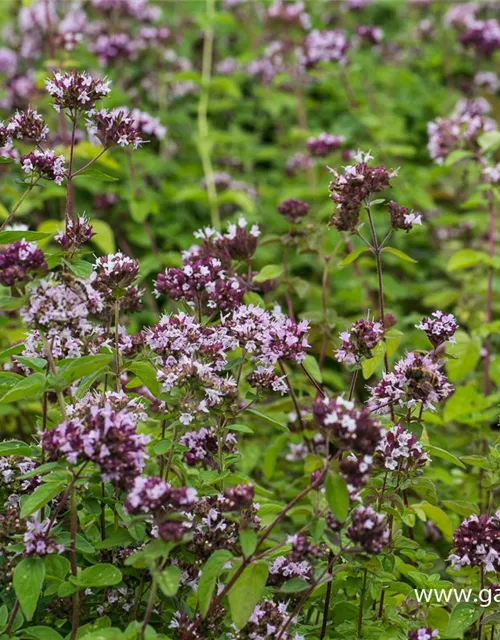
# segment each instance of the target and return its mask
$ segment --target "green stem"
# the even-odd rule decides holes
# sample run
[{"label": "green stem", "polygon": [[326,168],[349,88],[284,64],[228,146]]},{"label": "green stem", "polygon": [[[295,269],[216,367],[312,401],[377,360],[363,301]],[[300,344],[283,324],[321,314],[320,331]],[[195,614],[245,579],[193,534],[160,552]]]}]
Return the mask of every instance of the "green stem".
[{"label": "green stem", "polygon": [[205,22],[202,64],[201,91],[200,100],[198,106],[198,119],[199,153],[203,168],[206,183],[211,215],[211,221],[212,225],[216,230],[220,229],[220,216],[217,201],[217,194],[215,186],[214,176],[210,150],[210,136],[208,118],[208,109],[210,94],[210,87],[212,67],[214,32],[213,26],[215,14],[215,0],[206,0],[206,22]]},{"label": "green stem", "polygon": [[362,633],[363,617],[365,598],[366,593],[367,577],[367,570],[365,567],[364,573],[362,589],[360,599],[360,605],[357,630],[358,638],[362,638]]},{"label": "green stem", "polygon": [[[71,575],[76,577],[77,573],[76,544],[76,538],[78,527],[78,519],[76,497],[75,489],[73,484],[70,496],[71,513],[70,526],[70,555]],[[70,640],[75,640],[77,636],[79,625],[79,618],[80,604],[79,591],[76,591],[72,597],[72,626]]]},{"label": "green stem", "polygon": [[39,178],[33,182],[32,182],[15,205],[9,214],[7,218],[0,227],[0,231],[3,231],[6,226],[8,226],[18,210],[21,205],[24,201],[27,196],[38,182]]},{"label": "green stem", "polygon": [[149,598],[148,601],[141,629],[141,637],[144,638],[146,629],[149,623],[153,609],[156,596],[157,586],[157,579],[155,575],[153,575]]}]

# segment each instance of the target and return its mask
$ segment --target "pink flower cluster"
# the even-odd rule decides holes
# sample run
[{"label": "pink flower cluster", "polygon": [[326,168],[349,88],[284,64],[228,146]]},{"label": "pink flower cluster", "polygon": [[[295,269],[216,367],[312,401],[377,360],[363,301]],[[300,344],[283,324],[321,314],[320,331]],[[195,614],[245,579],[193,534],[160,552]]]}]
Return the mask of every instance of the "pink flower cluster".
[{"label": "pink flower cluster", "polygon": [[319,157],[324,157],[331,153],[340,149],[345,140],[345,136],[337,136],[324,132],[315,137],[310,137],[307,141],[307,149],[312,156]]},{"label": "pink flower cluster", "polygon": [[7,131],[10,136],[18,139],[31,141],[39,143],[45,140],[48,136],[49,130],[42,116],[35,110],[29,107],[25,111],[17,112],[10,120],[7,126]]},{"label": "pink flower cluster", "polygon": [[314,417],[318,425],[328,434],[335,438],[343,449],[352,450],[364,454],[373,454],[384,435],[384,431],[380,422],[372,417],[366,408],[356,409],[354,403],[344,399],[341,395],[331,399],[325,398],[317,398],[314,403],[313,408]]},{"label": "pink flower cluster", "polygon": [[28,556],[37,556],[41,557],[54,554],[62,554],[65,550],[64,546],[55,542],[55,538],[49,534],[51,524],[49,518],[43,521],[39,521],[34,519],[30,519],[26,521],[26,531],[23,540],[25,547],[25,554]]},{"label": "pink flower cluster", "polygon": [[110,82],[106,80],[96,79],[89,74],[84,72],[74,71],[64,73],[55,72],[52,77],[45,82],[48,93],[54,98],[54,108],[58,111],[66,109],[72,112],[86,111],[90,111],[94,109],[96,102],[106,97],[110,91]]},{"label": "pink flower cluster", "polygon": [[361,506],[351,512],[351,524],[348,528],[346,534],[349,539],[356,544],[359,544],[364,551],[371,554],[378,554],[389,543],[390,529],[387,520],[385,516],[374,511],[373,507],[367,507]]},{"label": "pink flower cluster", "polygon": [[337,62],[343,65],[347,64],[347,52],[350,46],[349,41],[345,33],[339,30],[312,30],[306,37],[303,44],[304,50],[302,62],[306,68],[311,68],[322,62]]},{"label": "pink flower cluster", "polygon": [[482,566],[486,572],[500,572],[500,510],[493,515],[473,515],[463,521],[459,528],[455,531],[453,540],[454,552],[449,557],[453,568],[457,570],[465,566]]},{"label": "pink flower cluster", "polygon": [[332,169],[334,178],[330,184],[330,197],[335,203],[337,212],[331,219],[329,224],[334,226],[340,231],[353,231],[358,224],[361,208],[371,195],[382,191],[390,186],[390,180],[397,175],[397,171],[386,169],[382,166],[373,167],[367,163],[373,158],[370,154],[359,151],[354,157],[356,164],[344,167],[342,174]]},{"label": "pink flower cluster", "polygon": [[428,123],[428,150],[431,157],[437,164],[443,164],[450,153],[460,149],[476,148],[478,139],[484,132],[497,130],[497,122],[486,115],[492,110],[490,104],[482,98],[471,100],[460,100],[449,118],[439,118],[432,122]]},{"label": "pink flower cluster", "polygon": [[[214,428],[209,428],[203,427],[197,431],[187,432],[180,440],[180,444],[188,449],[185,455],[186,464],[193,466],[200,463],[206,466],[217,468],[217,459],[221,447],[224,454],[235,453],[237,441],[233,433],[222,434],[218,437]],[[219,437],[221,441],[219,444]]]},{"label": "pink flower cluster", "polygon": [[124,147],[131,146],[136,150],[143,142],[138,129],[135,125],[135,118],[125,109],[116,109],[112,110],[102,109],[101,110],[92,112],[87,120],[87,127],[90,134],[98,139],[104,147],[109,147],[113,145],[118,145]]},{"label": "pink flower cluster", "polygon": [[341,333],[340,337],[342,344],[341,348],[335,352],[337,361],[347,364],[355,364],[364,358],[368,358],[372,357],[372,350],[383,339],[383,328],[381,323],[362,319],[353,323],[350,329]]},{"label": "pink flower cluster", "polygon": [[383,374],[382,380],[371,390],[371,396],[368,403],[368,410],[385,415],[389,413],[391,406],[397,405],[408,408],[421,404],[425,410],[435,410],[435,404],[447,398],[453,391],[452,385],[448,383],[445,376],[441,370],[441,364],[433,359],[430,355],[422,355],[410,352],[395,365],[393,372]]},{"label": "pink flower cluster", "polygon": [[425,627],[409,632],[407,640],[428,640],[439,639],[439,632],[428,627]]},{"label": "pink flower cluster", "polygon": [[20,160],[22,168],[25,173],[35,175],[39,177],[54,181],[56,184],[61,185],[66,175],[65,166],[65,159],[64,155],[55,156],[54,151],[36,149],[28,154],[21,156]]},{"label": "pink flower cluster", "polygon": [[230,335],[236,339],[240,347],[255,360],[264,365],[274,365],[280,360],[290,359],[300,363],[304,360],[309,345],[308,338],[309,325],[307,321],[303,320],[297,323],[285,315],[278,308],[270,312],[259,307],[242,305],[223,319],[223,326],[229,330]]},{"label": "pink flower cluster", "polygon": [[415,325],[417,329],[423,330],[427,335],[434,348],[436,348],[447,341],[454,343],[455,341],[454,335],[458,328],[458,325],[453,314],[446,314],[438,310],[433,312],[431,317],[425,317],[419,324]]},{"label": "pink flower cluster", "polygon": [[155,514],[161,511],[181,509],[185,509],[193,504],[197,498],[197,492],[195,489],[182,487],[178,488],[173,487],[159,477],[149,477],[139,476],[134,479],[127,496],[125,507],[130,514]]},{"label": "pink flower cluster", "polygon": [[87,461],[95,463],[100,469],[103,479],[122,486],[127,486],[138,475],[142,472],[147,456],[145,450],[150,438],[136,432],[137,420],[127,409],[114,410],[109,402],[105,401],[102,406],[91,404],[83,417],[74,417],[62,423],[56,428],[42,434],[42,445],[50,459],[66,458],[71,465]]},{"label": "pink flower cluster", "polygon": [[39,249],[36,242],[27,242],[25,239],[15,242],[10,245],[4,250],[0,252],[0,283],[6,286],[11,286],[26,281],[31,272],[43,271],[47,269],[47,265],[43,251]]},{"label": "pink flower cluster", "polygon": [[420,468],[426,465],[431,459],[423,449],[416,436],[403,428],[399,423],[386,432],[381,442],[377,448],[377,453],[386,469],[394,471],[398,470],[406,472]]}]

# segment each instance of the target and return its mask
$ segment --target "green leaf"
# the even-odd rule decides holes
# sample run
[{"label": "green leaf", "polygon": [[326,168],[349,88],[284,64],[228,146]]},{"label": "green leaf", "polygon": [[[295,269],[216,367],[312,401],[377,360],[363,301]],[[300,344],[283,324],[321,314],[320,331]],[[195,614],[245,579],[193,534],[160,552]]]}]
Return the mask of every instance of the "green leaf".
[{"label": "green leaf", "polygon": [[226,427],[230,430],[244,433],[253,434],[254,432],[252,428],[245,424],[238,423]]},{"label": "green leaf", "polygon": [[92,220],[92,224],[95,234],[91,239],[92,242],[105,254],[115,253],[116,248],[113,231],[108,223],[102,220]]},{"label": "green leaf", "polygon": [[320,368],[318,363],[316,359],[313,355],[309,354],[304,358],[303,364],[308,373],[310,374],[313,379],[320,383],[322,382],[322,376]]},{"label": "green leaf", "polygon": [[79,379],[106,367],[112,361],[112,354],[99,354],[95,355],[83,356],[79,358],[73,359],[66,364],[63,364],[58,370],[56,377],[68,385]]},{"label": "green leaf", "polygon": [[126,529],[122,529],[112,534],[100,542],[95,543],[95,548],[99,550],[112,548],[129,546],[133,541],[132,537]]},{"label": "green leaf", "polygon": [[400,250],[392,247],[384,247],[381,252],[391,253],[389,254],[393,255],[403,261],[409,263],[417,263],[417,261],[409,256],[407,254]]},{"label": "green leaf", "polygon": [[288,428],[283,424],[271,417],[257,410],[249,407],[246,411],[274,425],[279,427],[283,431],[289,432]]},{"label": "green leaf", "polygon": [[363,254],[370,251],[368,247],[363,246],[356,249],[350,253],[341,261],[340,266],[344,267],[349,265],[354,262]]},{"label": "green leaf", "polygon": [[63,640],[63,636],[62,636],[55,630],[49,627],[43,626],[34,626],[22,630],[23,635],[25,635],[31,638],[35,638],[38,640]]},{"label": "green leaf", "polygon": [[441,531],[448,540],[452,539],[454,530],[453,525],[448,515],[439,507],[426,503],[421,504],[416,506],[424,512],[428,518],[430,518]]},{"label": "green leaf", "polygon": [[307,581],[299,578],[289,580],[282,585],[280,589],[281,593],[298,593],[307,589],[311,586]]},{"label": "green leaf", "polygon": [[26,518],[34,513],[50,502],[50,501],[64,490],[66,486],[64,482],[48,482],[37,487],[33,493],[22,503],[21,512],[21,518]]},{"label": "green leaf", "polygon": [[79,278],[89,278],[92,273],[93,269],[92,263],[82,259],[78,259],[67,263],[70,270],[73,273]]},{"label": "green leaf", "polygon": [[326,477],[325,482],[325,489],[327,502],[332,512],[339,522],[344,522],[347,518],[349,507],[349,494],[345,480],[337,473],[330,471]]},{"label": "green leaf", "polygon": [[282,265],[265,265],[253,279],[257,283],[265,282],[265,281],[279,278],[282,274],[284,269]]},{"label": "green leaf", "polygon": [[426,451],[433,457],[437,457],[448,461],[461,468],[465,469],[466,467],[459,458],[447,451],[441,448],[428,444],[426,444],[425,447]]},{"label": "green leaf", "polygon": [[267,581],[268,573],[268,565],[264,562],[259,562],[247,567],[236,581],[228,594],[231,616],[233,622],[238,629],[244,628],[256,605],[260,600]]},{"label": "green leaf", "polygon": [[456,342],[447,346],[447,352],[455,358],[447,361],[446,367],[449,378],[451,382],[458,382],[475,369],[480,359],[481,345],[481,340],[477,337],[471,337],[465,332],[460,330],[455,333]]},{"label": "green leaf", "polygon": [[119,180],[119,178],[110,175],[95,169],[88,169],[83,172],[77,175],[74,179],[83,179],[83,178],[105,182],[115,182]]},{"label": "green leaf", "polygon": [[27,241],[36,241],[44,239],[49,237],[53,234],[49,233],[45,233],[41,232],[24,230],[25,231],[4,231],[0,232],[0,245],[4,245],[24,239]]},{"label": "green leaf", "polygon": [[262,465],[262,470],[266,479],[270,480],[274,474],[279,453],[281,452],[289,437],[287,434],[282,434],[272,442],[265,452],[264,459]]},{"label": "green leaf", "polygon": [[172,565],[165,568],[162,572],[157,574],[158,585],[165,596],[170,597],[174,596],[178,590],[182,574],[181,569],[174,565]]},{"label": "green leaf", "polygon": [[489,264],[490,260],[488,254],[482,251],[478,251],[471,249],[462,249],[453,255],[449,260],[446,267],[449,272],[452,272],[477,266],[479,264]]},{"label": "green leaf", "polygon": [[478,139],[479,144],[483,152],[491,152],[495,151],[500,148],[500,131],[494,130],[482,134]]},{"label": "green leaf", "polygon": [[452,166],[465,159],[473,158],[472,152],[464,150],[455,150],[450,153],[446,158],[445,163],[444,161],[444,166]]},{"label": "green leaf", "polygon": [[226,564],[232,560],[232,553],[226,550],[221,549],[214,552],[204,564],[200,578],[198,588],[198,598],[201,617],[205,617],[208,611],[213,595],[218,577]]},{"label": "green leaf", "polygon": [[245,557],[249,557],[255,550],[258,542],[258,538],[256,533],[251,529],[242,529],[239,536],[241,548]]},{"label": "green leaf", "polygon": [[443,500],[443,506],[457,514],[463,517],[468,517],[474,514],[477,515],[480,513],[478,505],[470,502],[458,500]]},{"label": "green leaf", "polygon": [[145,385],[148,389],[155,397],[159,397],[161,392],[160,385],[157,378],[157,372],[154,366],[150,362],[144,361],[137,361],[127,366],[127,369],[135,374]]},{"label": "green leaf", "polygon": [[375,372],[383,367],[385,350],[386,348],[385,344],[381,340],[375,347],[372,351],[373,357],[362,361],[361,364],[362,369],[363,377],[366,380],[372,376]]},{"label": "green leaf", "polygon": [[116,567],[110,564],[102,563],[87,568],[82,571],[76,576],[70,577],[70,581],[74,584],[82,588],[97,587],[102,587],[113,586],[120,583],[122,579],[121,571]]},{"label": "green leaf", "polygon": [[479,607],[471,603],[461,602],[454,608],[450,616],[446,633],[447,636],[457,638],[462,638],[464,631],[470,627],[480,617],[483,610]]},{"label": "green leaf", "polygon": [[7,440],[9,441],[0,442],[0,456],[4,456],[15,455],[24,456],[28,457],[33,455],[36,449],[24,442],[15,440]]},{"label": "green leaf", "polygon": [[40,373],[36,373],[21,380],[4,394],[0,399],[0,404],[3,404],[15,402],[28,398],[34,395],[41,395],[46,386],[46,379],[44,375]]},{"label": "green leaf", "polygon": [[13,582],[14,590],[19,602],[22,611],[28,622],[32,619],[35,612],[45,576],[45,566],[42,558],[26,557],[14,568]]}]

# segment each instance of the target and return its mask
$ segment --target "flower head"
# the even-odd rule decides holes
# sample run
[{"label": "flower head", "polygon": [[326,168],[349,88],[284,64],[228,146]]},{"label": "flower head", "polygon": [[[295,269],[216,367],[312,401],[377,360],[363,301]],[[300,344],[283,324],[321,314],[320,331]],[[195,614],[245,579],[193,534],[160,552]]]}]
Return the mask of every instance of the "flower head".
[{"label": "flower head", "polygon": [[25,239],[15,242],[10,245],[4,250],[0,252],[0,283],[7,287],[27,280],[31,272],[43,271],[47,269],[44,252],[39,249],[36,242],[27,242]]},{"label": "flower head", "polygon": [[422,225],[422,217],[406,207],[398,205],[395,201],[391,201],[387,203],[391,219],[391,224],[394,230],[400,229],[408,232],[412,229],[414,225]]},{"label": "flower head", "polygon": [[72,111],[90,111],[94,109],[96,102],[102,99],[108,95],[110,91],[110,82],[106,80],[95,79],[88,73],[76,71],[64,72],[66,73],[55,72],[52,77],[46,80],[46,88],[48,92],[54,99],[54,108],[58,111],[65,109]]},{"label": "flower head", "polygon": [[96,102],[107,96],[110,91],[110,84],[109,80],[102,80],[93,78],[90,74],[78,71],[70,71],[66,73],[55,72],[52,77],[45,81],[45,85],[48,92],[54,99],[54,107],[56,111],[61,111],[61,109],[67,109],[71,111],[91,111],[95,106]]},{"label": "flower head", "polygon": [[87,121],[87,126],[90,134],[98,138],[101,143],[105,148],[115,144],[123,147],[131,145],[136,150],[143,142],[139,130],[135,124],[135,118],[125,109],[116,109],[111,111],[106,109],[100,109],[102,110],[91,113]]},{"label": "flower head", "polygon": [[455,341],[454,335],[458,328],[458,325],[453,314],[446,314],[438,310],[433,312],[431,317],[424,317],[421,322],[415,326],[425,332],[434,348],[436,348],[447,341],[454,343]]},{"label": "flower head", "polygon": [[361,208],[372,194],[381,192],[390,186],[390,180],[397,175],[397,171],[387,169],[382,166],[372,167],[368,163],[372,156],[366,153],[358,152],[355,157],[356,163],[345,167],[342,173],[332,170],[334,178],[330,184],[330,197],[336,205],[336,214],[331,219],[329,224],[334,226],[340,231],[352,231],[358,225]]},{"label": "flower head", "polygon": [[51,526],[50,520],[38,521],[33,518],[26,521],[26,530],[23,541],[25,546],[25,554],[28,556],[37,556],[41,557],[54,554],[62,554],[65,550],[64,546],[60,544],[56,544],[54,536],[48,533]]},{"label": "flower head", "polygon": [[277,209],[279,213],[285,217],[289,222],[294,223],[300,222],[301,219],[307,215],[310,209],[310,205],[304,201],[293,198],[289,198],[281,202]]},{"label": "flower head", "polygon": [[362,319],[353,323],[349,330],[341,333],[340,337],[342,344],[340,349],[336,351],[336,357],[339,362],[343,362],[347,364],[354,364],[358,362],[363,358],[368,358],[372,357],[372,350],[383,339],[383,328],[381,323]]},{"label": "flower head", "polygon": [[340,447],[360,453],[372,455],[381,441],[384,431],[380,423],[370,415],[368,409],[364,408],[360,410],[356,409],[354,403],[344,399],[341,395],[331,399],[325,398],[317,398],[314,403],[313,408],[314,417],[317,423],[324,431],[328,435],[337,440]]},{"label": "flower head", "polygon": [[114,410],[107,399],[102,405],[90,405],[86,414],[81,417],[72,418],[62,423],[56,428],[44,433],[42,437],[42,444],[49,457],[53,459],[65,458],[71,465],[86,461],[93,461],[100,469],[104,480],[112,481],[117,484],[126,486],[142,471],[147,457],[145,447],[151,438],[136,432],[137,420],[127,409]]},{"label": "flower head", "polygon": [[387,520],[385,516],[374,511],[372,507],[367,507],[361,506],[354,510],[351,515],[352,522],[346,533],[347,537],[353,542],[360,545],[365,552],[375,554],[380,552],[389,542],[390,529]]},{"label": "flower head", "polygon": [[398,405],[410,408],[421,403],[426,410],[435,410],[435,404],[447,398],[452,393],[453,388],[447,381],[441,370],[441,364],[437,362],[429,355],[422,355],[410,352],[395,365],[393,372],[383,374],[382,380],[371,390],[371,396],[368,403],[368,410],[384,414],[389,413],[391,405]]},{"label": "flower head", "polygon": [[377,453],[381,460],[385,468],[393,471],[397,470],[408,471],[417,469],[426,465],[430,459],[415,435],[404,429],[401,425],[397,424],[388,431],[385,434],[377,449]]},{"label": "flower head", "polygon": [[324,132],[315,137],[310,137],[307,141],[307,149],[312,156],[319,157],[324,157],[340,148],[345,140],[344,136],[337,136]]},{"label": "flower head", "polygon": [[14,138],[31,141],[38,143],[44,141],[47,137],[49,130],[42,116],[35,110],[29,107],[25,111],[17,112],[10,120],[7,126],[7,132]]},{"label": "flower head", "polygon": [[500,512],[498,511],[493,515],[473,515],[463,521],[459,528],[455,531],[453,539],[454,551],[449,558],[452,564],[453,568],[457,570],[464,566],[482,566],[488,572],[498,572],[500,568]]},{"label": "flower head", "polygon": [[61,185],[65,176],[65,157],[62,155],[56,156],[53,151],[36,149],[28,154],[21,156],[20,160],[22,168],[26,173],[38,175],[41,178],[52,180],[57,184]]},{"label": "flower head", "polygon": [[439,639],[439,632],[428,627],[423,627],[416,630],[409,632],[407,640],[428,640]]}]

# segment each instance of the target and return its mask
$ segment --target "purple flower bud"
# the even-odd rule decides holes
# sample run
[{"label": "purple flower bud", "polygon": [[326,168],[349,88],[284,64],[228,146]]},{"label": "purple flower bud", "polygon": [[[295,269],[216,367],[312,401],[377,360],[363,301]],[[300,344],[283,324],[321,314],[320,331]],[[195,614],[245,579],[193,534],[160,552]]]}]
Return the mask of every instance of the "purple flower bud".
[{"label": "purple flower bud", "polygon": [[56,156],[53,151],[44,151],[37,149],[28,154],[21,156],[20,160],[22,168],[27,174],[35,174],[42,178],[53,180],[56,184],[61,185],[65,176],[65,159],[63,155]]},{"label": "purple flower bud", "polygon": [[13,243],[4,250],[0,252],[0,282],[5,286],[12,286],[17,283],[22,282],[28,279],[31,271],[35,272],[47,269],[47,265],[43,251],[38,248],[36,242],[28,242],[24,240],[20,240]]},{"label": "purple flower bud", "polygon": [[373,194],[381,192],[390,186],[390,179],[397,175],[396,171],[386,169],[382,166],[373,167],[367,164],[372,157],[368,154],[360,151],[354,157],[357,164],[346,166],[341,174],[333,170],[334,178],[329,187],[330,195],[336,206],[336,215],[331,218],[329,224],[336,227],[340,231],[354,231],[359,221],[360,212],[364,202]]},{"label": "purple flower bud", "polygon": [[308,213],[310,209],[310,205],[304,201],[292,198],[283,201],[277,208],[278,212],[282,215],[289,221],[293,223],[300,222],[301,218],[305,217]]},{"label": "purple flower bud", "polygon": [[433,312],[431,317],[426,317],[415,327],[424,331],[428,337],[434,348],[436,348],[447,341],[454,344],[455,340],[454,335],[458,327],[456,320],[453,314],[446,314],[438,310]]},{"label": "purple flower bud", "polygon": [[24,111],[16,113],[10,120],[7,129],[11,136],[18,139],[30,141],[37,143],[44,141],[47,137],[49,130],[42,116],[35,110],[29,108]]},{"label": "purple flower bud", "polygon": [[453,539],[454,551],[449,558],[454,569],[458,570],[465,566],[482,566],[486,572],[500,572],[500,510],[493,515],[489,516],[485,514],[479,516],[473,515],[463,521],[459,528],[455,531]]},{"label": "purple flower bud", "polygon": [[353,542],[360,545],[365,552],[375,554],[379,553],[389,542],[390,529],[385,516],[374,511],[373,508],[361,506],[353,511],[351,515],[351,524],[347,530],[346,535]]},{"label": "purple flower bud", "polygon": [[84,72],[72,71],[67,73],[55,72],[51,78],[46,80],[46,88],[48,92],[54,99],[54,108],[58,111],[65,109],[76,112],[81,111],[91,111],[95,106],[96,102],[107,96],[110,91],[110,82],[105,80],[96,79]]},{"label": "purple flower bud", "polygon": [[406,207],[398,205],[395,201],[391,201],[387,203],[391,218],[392,229],[410,231],[414,225],[422,225],[422,218],[420,214],[417,214]]},{"label": "purple flower bud", "polygon": [[372,455],[375,451],[380,442],[384,432],[381,424],[369,414],[368,409],[364,408],[360,410],[356,409],[353,402],[345,400],[341,395],[331,399],[318,397],[315,401],[313,407],[313,414],[316,421],[326,433],[338,441],[339,446],[347,450],[351,450],[363,454]]},{"label": "purple flower bud", "polygon": [[439,639],[439,632],[428,627],[423,627],[416,630],[409,632],[407,640],[428,640]]},{"label": "purple flower bud", "polygon": [[324,132],[315,137],[310,137],[307,141],[307,149],[312,156],[319,157],[324,157],[337,150],[341,147],[345,140],[344,136],[336,136]]},{"label": "purple flower bud", "polygon": [[232,486],[226,489],[223,496],[229,501],[228,507],[232,510],[240,510],[248,508],[253,503],[254,497],[254,486],[250,484],[242,484],[240,485]]}]

